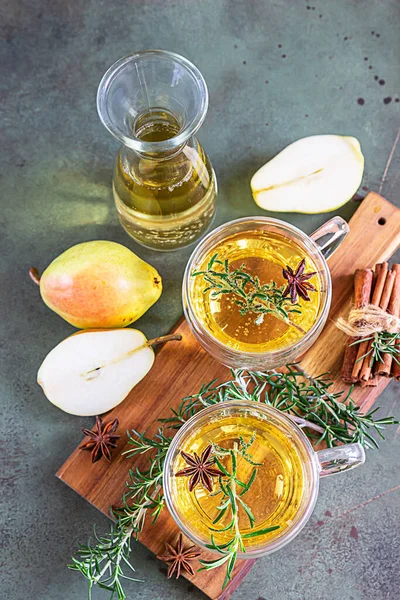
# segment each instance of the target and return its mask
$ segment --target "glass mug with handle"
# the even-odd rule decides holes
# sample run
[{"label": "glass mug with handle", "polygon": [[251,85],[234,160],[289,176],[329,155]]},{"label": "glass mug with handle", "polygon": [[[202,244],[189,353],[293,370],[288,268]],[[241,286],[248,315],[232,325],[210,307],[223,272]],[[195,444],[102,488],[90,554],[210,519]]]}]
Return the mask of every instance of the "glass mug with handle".
[{"label": "glass mug with handle", "polygon": [[[295,360],[311,347],[321,332],[329,313],[332,291],[331,277],[326,260],[339,246],[349,232],[348,224],[341,217],[335,216],[310,236],[286,222],[268,217],[247,217],[228,222],[209,233],[198,245],[188,261],[183,280],[183,304],[185,316],[193,333],[204,349],[216,359],[229,367],[256,370],[266,370],[279,367]],[[285,312],[259,313],[250,310],[248,305],[250,294],[243,298],[243,289],[257,292],[254,287],[254,281],[260,288],[266,284],[270,294],[277,296]],[[302,269],[304,279],[315,291],[307,291],[308,301],[298,295],[292,300],[289,293],[282,302],[283,287],[289,283],[284,274],[288,266],[293,274]],[[241,287],[241,282],[249,275],[253,277],[249,288]]]},{"label": "glass mug with handle", "polygon": [[[211,494],[200,482],[190,491],[188,477],[175,475],[188,466],[181,452],[200,455],[211,444],[216,444],[216,452],[220,447],[233,448],[241,438],[248,446],[245,453],[253,459],[251,465],[239,454],[236,463],[238,479],[247,484],[255,470],[256,474],[248,491],[243,495],[238,494],[246,503],[255,519],[252,525],[249,521],[248,516],[237,501],[238,527],[244,543],[245,552],[239,552],[238,558],[255,558],[268,554],[281,548],[297,536],[310,518],[317,500],[320,478],[354,468],[365,463],[365,451],[359,443],[348,444],[316,452],[300,427],[295,422],[296,418],[263,403],[254,401],[230,400],[205,408],[189,419],[176,434],[167,452],[163,474],[163,488],[168,509],[179,528],[194,542],[204,548],[209,548],[212,534],[215,543],[219,545],[227,544],[234,534],[234,530],[228,527],[233,514],[230,508],[220,517],[221,509],[226,500],[218,482],[218,477],[213,476]],[[232,471],[232,459],[219,457],[228,473]],[[227,485],[228,477],[222,477],[221,481]],[[264,531],[274,527],[274,531]]]}]

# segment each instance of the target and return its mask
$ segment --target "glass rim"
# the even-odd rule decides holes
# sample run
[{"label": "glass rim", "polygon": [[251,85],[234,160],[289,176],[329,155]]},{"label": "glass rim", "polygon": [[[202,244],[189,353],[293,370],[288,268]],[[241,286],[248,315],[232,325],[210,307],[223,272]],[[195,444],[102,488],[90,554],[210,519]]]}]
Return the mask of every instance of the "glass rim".
[{"label": "glass rim", "polygon": [[[150,49],[132,53],[117,60],[107,69],[98,86],[96,103],[99,117],[102,123],[111,134],[127,147],[139,152],[148,153],[168,152],[175,149],[183,144],[198,131],[204,120],[208,109],[209,98],[207,85],[203,76],[199,70],[191,61],[176,53],[159,49]],[[198,88],[200,101],[198,109],[193,119],[187,123],[183,129],[175,136],[167,140],[150,142],[141,140],[133,134],[128,137],[118,128],[110,117],[107,104],[108,91],[114,79],[127,64],[142,58],[156,56],[162,60],[169,60],[180,64],[191,76]]]},{"label": "glass rim", "polygon": [[[233,220],[227,222],[214,229],[203,238],[193,251],[186,266],[183,279],[182,289],[183,311],[186,319],[190,325],[194,322],[197,328],[211,339],[216,346],[223,350],[229,350],[229,353],[237,357],[245,355],[251,358],[259,358],[263,356],[268,356],[272,360],[276,357],[277,359],[291,351],[296,347],[302,347],[306,345],[321,325],[325,322],[329,312],[332,294],[332,283],[329,268],[325,258],[317,244],[313,241],[311,237],[295,226],[282,220],[271,217],[257,216],[243,217]],[[267,224],[270,223],[279,227],[290,230],[297,234],[305,244],[309,244],[317,254],[324,268],[324,273],[326,278],[327,288],[323,307],[312,326],[301,339],[283,348],[273,351],[252,352],[245,350],[239,350],[228,346],[216,338],[201,322],[197,317],[193,309],[189,292],[190,274],[193,268],[193,263],[198,260],[204,248],[211,239],[230,227],[242,223],[251,223],[259,221]]]},{"label": "glass rim", "polygon": [[215,404],[201,410],[186,421],[174,436],[166,454],[163,471],[163,487],[167,508],[175,522],[185,535],[201,547],[209,549],[204,542],[197,537],[182,521],[174,505],[170,483],[171,479],[169,472],[172,460],[180,442],[187,432],[191,430],[200,417],[205,417],[211,413],[231,407],[250,408],[274,415],[278,420],[282,421],[292,429],[309,458],[311,470],[310,492],[308,502],[303,513],[292,529],[281,537],[259,547],[247,549],[245,553],[239,552],[238,557],[244,559],[252,559],[266,555],[282,548],[297,536],[307,523],[313,511],[317,500],[319,489],[319,465],[316,453],[307,437],[299,426],[285,413],[269,405],[249,400],[229,400]]}]

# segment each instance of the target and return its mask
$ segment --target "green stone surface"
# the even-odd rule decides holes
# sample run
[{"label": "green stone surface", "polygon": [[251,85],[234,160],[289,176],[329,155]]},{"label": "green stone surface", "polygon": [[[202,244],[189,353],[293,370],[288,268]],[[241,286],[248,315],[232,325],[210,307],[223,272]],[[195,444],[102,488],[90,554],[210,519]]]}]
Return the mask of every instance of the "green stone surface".
[{"label": "green stone surface", "polygon": [[[149,337],[167,332],[181,315],[180,285],[190,248],[171,254],[158,254],[136,246],[119,226],[113,206],[110,183],[117,144],[100,124],[95,107],[96,86],[107,67],[118,58],[135,50],[155,47],[175,51],[194,61],[204,74],[210,93],[210,111],[200,134],[218,175],[219,189],[217,224],[236,217],[261,214],[250,195],[249,178],[259,166],[296,138],[319,133],[349,134],[358,137],[367,161],[361,194],[370,189],[382,192],[391,202],[400,203],[400,151],[397,145],[400,107],[399,40],[400,5],[397,0],[309,0],[200,0],[116,0],[110,3],[103,0],[3,0],[0,10],[1,200],[0,224],[1,314],[0,361],[1,377],[1,559],[0,597],[5,600],[83,600],[86,596],[86,581],[65,567],[78,543],[87,539],[93,522],[101,532],[108,527],[107,519],[53,476],[81,439],[80,427],[92,425],[93,419],[66,415],[47,401],[36,383],[36,372],[46,353],[74,329],[44,306],[27,272],[32,264],[43,270],[56,255],[76,243],[94,239],[111,239],[127,245],[161,271],[165,288],[162,298],[137,324]],[[393,426],[379,451],[368,452],[366,465],[357,471],[322,481],[319,501],[311,520],[299,537],[277,554],[260,560],[235,594],[234,600],[394,600],[399,597],[400,509],[399,435]],[[200,600],[204,596],[185,581],[166,580],[163,566],[139,544],[133,544],[132,560],[145,583],[126,583],[129,600]],[[385,413],[400,417],[399,388],[393,382],[378,401]],[[332,215],[278,215],[309,233]],[[358,206],[351,201],[338,212],[348,219]],[[108,594],[95,591],[95,598],[108,598]]]}]

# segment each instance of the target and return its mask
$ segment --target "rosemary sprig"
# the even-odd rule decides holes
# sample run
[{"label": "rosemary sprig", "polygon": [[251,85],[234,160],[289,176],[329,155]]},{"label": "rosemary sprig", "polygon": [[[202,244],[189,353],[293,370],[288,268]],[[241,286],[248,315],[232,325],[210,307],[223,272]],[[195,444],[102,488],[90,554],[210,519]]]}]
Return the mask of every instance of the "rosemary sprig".
[{"label": "rosemary sprig", "polygon": [[371,341],[371,345],[366,353],[356,360],[358,362],[364,359],[365,357],[370,356],[370,367],[372,368],[376,362],[383,362],[384,358],[384,354],[389,354],[396,363],[400,364],[400,333],[390,333],[383,331],[375,332],[372,336],[355,341],[351,345],[359,344],[365,341]]},{"label": "rosemary sprig", "polygon": [[151,460],[149,469],[143,472],[137,468],[135,470],[129,469],[128,474],[130,480],[126,482],[127,490],[124,497],[125,499],[148,496],[159,485],[161,485],[165,457],[171,442],[173,438],[164,436],[163,430],[159,429],[153,439],[146,437],[145,433],[140,433],[132,429],[133,436],[130,432],[127,432],[129,445],[133,446],[133,448],[122,453],[128,458],[154,450],[156,451]]},{"label": "rosemary sprig", "polygon": [[[311,424],[313,429],[307,433],[315,444],[322,440],[330,447],[342,442],[359,442],[366,447],[379,447],[371,432],[375,431],[383,439],[382,431],[388,425],[397,423],[393,417],[375,418],[377,408],[364,415],[351,399],[351,389],[348,394],[341,392],[334,393],[329,390],[334,383],[323,374],[313,378],[302,370],[298,363],[286,366],[287,372],[283,373],[274,371],[258,372],[238,370],[232,372],[232,379],[217,385],[215,380],[203,385],[198,393],[184,398],[177,409],[170,408],[171,416],[160,421],[173,430],[179,429],[187,420],[201,409],[221,402],[240,399],[266,403],[285,412],[289,411],[302,423]],[[111,594],[110,599],[124,600],[126,596],[121,583],[130,576],[124,574],[123,568],[133,570],[129,562],[130,542],[131,536],[136,539],[143,527],[146,517],[149,513],[154,524],[164,506],[164,498],[161,489],[162,474],[166,454],[172,438],[166,436],[160,428],[153,439],[133,430],[128,436],[128,444],[133,447],[125,453],[128,458],[140,454],[149,454],[149,466],[148,470],[130,469],[126,492],[121,499],[121,508],[111,510],[114,522],[109,533],[101,537],[94,533],[94,543],[80,546],[69,567],[83,574],[88,579],[88,599],[94,586],[108,590]],[[246,485],[252,483],[253,473]]]},{"label": "rosemary sprig", "polygon": [[299,364],[286,364],[286,372],[269,371],[261,372],[238,370],[232,372],[234,378],[217,386],[214,381],[203,387],[199,394],[183,399],[177,410],[173,410],[173,416],[162,420],[168,427],[178,429],[186,420],[205,407],[229,400],[252,400],[270,405],[284,412],[289,412],[297,417],[305,420],[315,427],[307,433],[316,445],[323,441],[330,447],[343,443],[360,442],[365,448],[379,447],[377,442],[370,433],[374,430],[383,439],[382,430],[388,425],[397,423],[393,417],[375,418],[377,408],[366,414],[362,413],[360,407],[356,405],[351,396],[353,387],[346,393],[342,391],[336,392],[329,391],[334,382],[324,374],[312,377],[302,370]]},{"label": "rosemary sprig", "polygon": [[[223,590],[231,578],[237,558],[239,552],[246,552],[244,541],[249,538],[263,535],[279,528],[279,525],[244,534],[241,533],[239,523],[239,507],[243,508],[249,522],[250,528],[254,527],[255,519],[250,508],[243,499],[243,495],[249,491],[256,477],[257,469],[261,464],[254,461],[248,451],[255,439],[255,433],[247,444],[243,438],[239,437],[239,443],[235,442],[233,449],[225,449],[213,443],[213,448],[216,466],[224,473],[224,477],[219,477],[219,488],[213,495],[222,495],[218,509],[218,514],[213,522],[214,526],[227,514],[231,515],[229,523],[224,528],[209,528],[215,532],[231,532],[232,536],[229,541],[222,544],[217,544],[212,533],[211,542],[207,547],[219,553],[221,557],[211,561],[199,560],[202,566],[201,570],[210,570],[221,566],[227,562],[226,575],[222,586]],[[254,468],[247,484],[238,478],[237,469],[239,455]],[[231,466],[230,471],[226,468],[219,458],[230,458]]]},{"label": "rosemary sprig", "polygon": [[121,500],[121,508],[111,508],[111,514],[115,522],[112,526],[109,533],[101,537],[94,532],[94,546],[89,539],[88,545],[80,545],[76,558],[72,557],[72,563],[67,566],[71,569],[79,571],[88,581],[88,599],[91,600],[91,593],[94,586],[108,590],[111,594],[110,599],[124,600],[126,596],[122,584],[123,579],[133,579],[124,574],[123,567],[134,570],[128,559],[130,552],[130,541],[132,537],[136,539],[143,528],[147,512],[151,511],[152,524],[155,523],[164,505],[164,497],[160,490],[165,456],[172,439],[165,436],[160,428],[154,439],[149,438],[142,434],[132,430],[133,435],[128,432],[128,443],[134,447],[124,453],[129,457],[152,451],[149,469],[144,471],[137,469],[128,471],[129,479],[126,483],[127,490]]},{"label": "rosemary sprig", "polygon": [[[286,286],[278,287],[275,281],[262,285],[258,277],[247,273],[245,265],[241,265],[240,269],[231,269],[228,260],[220,261],[217,253],[210,259],[206,270],[193,272],[192,277],[201,276],[208,285],[203,291],[203,294],[211,290],[210,295],[214,299],[225,294],[233,294],[235,298],[234,302],[238,305],[240,315],[244,315],[250,312],[259,315],[255,320],[255,324],[261,324],[265,314],[271,314],[280,320],[304,333],[306,332],[289,318],[290,313],[301,313],[298,304],[292,305],[290,297],[282,295]],[[223,268],[215,271],[215,267]]]},{"label": "rosemary sprig", "polygon": [[100,588],[112,592],[111,599],[115,596],[120,600],[124,600],[126,597],[122,587],[121,579],[128,579],[139,582],[142,581],[128,576],[123,573],[123,565],[127,566],[129,570],[134,571],[133,567],[128,560],[130,552],[131,529],[118,528],[111,526],[110,532],[102,536],[98,536],[94,530],[94,535],[95,545],[92,546],[90,540],[87,545],[80,545],[77,554],[77,558],[72,557],[72,563],[67,566],[72,570],[79,571],[88,581],[88,598],[91,599],[91,592],[94,585]]}]

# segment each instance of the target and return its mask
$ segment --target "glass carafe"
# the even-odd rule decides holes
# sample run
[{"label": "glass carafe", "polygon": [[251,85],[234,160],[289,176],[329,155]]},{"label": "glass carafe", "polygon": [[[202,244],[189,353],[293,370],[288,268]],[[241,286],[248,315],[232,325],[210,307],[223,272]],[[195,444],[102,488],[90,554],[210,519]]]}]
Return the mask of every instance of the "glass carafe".
[{"label": "glass carafe", "polygon": [[206,232],[213,218],[215,210],[216,186],[215,176],[209,160],[195,135],[205,118],[208,105],[208,94],[205,81],[198,69],[186,59],[176,54],[158,50],[150,50],[136,53],[121,59],[112,65],[102,78],[98,89],[97,102],[98,113],[103,124],[122,144],[117,156],[113,180],[113,193],[121,224],[130,236],[142,245],[159,250],[171,250],[191,244]]}]

